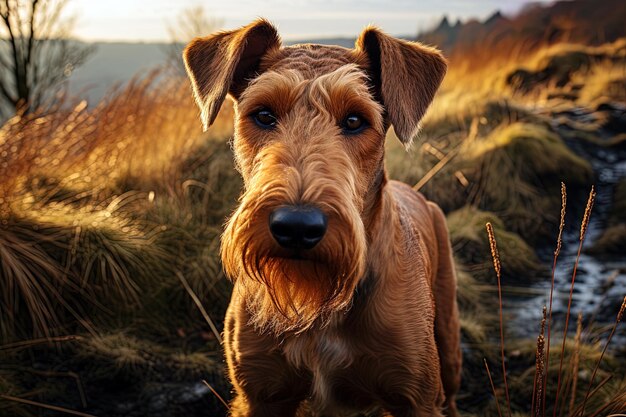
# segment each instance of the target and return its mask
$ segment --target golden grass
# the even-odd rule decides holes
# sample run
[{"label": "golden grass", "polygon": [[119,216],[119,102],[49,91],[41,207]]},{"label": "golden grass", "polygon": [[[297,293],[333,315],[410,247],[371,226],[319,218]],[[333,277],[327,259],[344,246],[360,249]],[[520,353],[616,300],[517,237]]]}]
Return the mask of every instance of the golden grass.
[{"label": "golden grass", "polygon": [[548,376],[550,356],[551,335],[552,325],[552,317],[553,299],[555,284],[555,277],[558,258],[562,248],[562,240],[565,223],[566,210],[567,206],[567,193],[565,184],[561,182],[561,206],[559,226],[555,251],[553,255],[553,263],[551,273],[551,280],[548,313],[548,320],[547,322],[548,334],[545,358],[546,363],[545,368],[545,376],[543,379],[542,411],[542,415],[545,415],[545,407],[546,387]]},{"label": "golden grass", "polygon": [[7,312],[1,316],[3,340],[32,336],[51,336],[68,322],[77,321],[87,330],[94,332],[91,322],[82,318],[88,310],[113,311],[99,302],[102,298],[117,299],[116,305],[130,307],[138,305],[144,279],[153,280],[172,263],[175,255],[167,246],[159,245],[170,226],[146,215],[165,199],[190,200],[192,184],[186,185],[180,167],[202,154],[196,150],[214,137],[225,138],[231,130],[230,120],[232,108],[227,104],[215,127],[207,134],[202,133],[196,119],[197,111],[184,80],[165,80],[160,74],[154,73],[145,78],[132,80],[124,89],[113,92],[95,108],[89,109],[84,102],[66,110],[60,108],[51,114],[16,116],[0,127],[0,153],[4,157],[0,167],[0,224],[1,269],[0,294]]},{"label": "golden grass", "polygon": [[[561,389],[561,380],[564,357],[564,352],[566,344],[568,327],[572,304],[575,281],[581,253],[591,213],[595,199],[595,188],[592,186],[585,209],[581,223],[579,238],[579,246],[573,270],[567,309],[563,334],[563,340],[561,350],[561,359],[559,365],[556,396],[553,403],[558,404],[558,399]],[[557,408],[555,406],[553,415],[556,417]]]},{"label": "golden grass", "polygon": [[[626,309],[626,295],[602,350],[599,354],[596,347],[592,348],[584,346],[581,339],[582,325],[582,315],[579,314],[576,335],[573,342],[567,340],[567,332],[577,269],[591,214],[595,199],[595,190],[592,186],[581,222],[578,253],[574,265],[559,361],[554,399],[546,395],[547,389],[551,389],[548,383],[550,363],[549,350],[545,350],[544,328],[548,319],[546,306],[544,306],[540,332],[534,347],[535,365],[531,396],[532,402],[530,411],[532,416],[546,416],[546,400],[552,403],[553,417],[560,411],[562,416],[567,406],[568,411],[566,415],[570,417],[597,416],[606,411],[621,412],[626,405],[624,393],[621,387],[625,381],[618,381],[616,386],[605,389],[605,385],[612,379],[612,375],[605,376],[601,383],[592,391],[592,388],[597,372]],[[507,408],[511,408],[505,363],[504,332],[502,316],[501,275],[501,265],[493,226],[487,221],[486,226],[494,268],[497,277],[500,320],[500,342],[503,379]],[[588,362],[595,363],[582,403],[576,406],[576,399],[579,392],[578,383],[581,358]],[[605,393],[602,400],[595,400],[592,414],[585,413],[587,403],[590,398],[599,394],[603,389]],[[573,344],[570,356],[571,371],[563,370],[567,344]],[[560,231],[562,233],[565,211],[565,190],[563,186]],[[487,367],[489,379],[497,406],[498,415],[501,415],[496,392],[491,375]],[[554,268],[561,246],[561,233],[559,233],[554,260]],[[564,373],[569,377],[562,387]],[[520,396],[516,382],[513,383],[514,389]],[[550,299],[554,288],[554,279],[550,292]],[[519,380],[527,380],[524,374]],[[569,391],[569,402],[565,399]],[[558,401],[562,391],[564,396]]]},{"label": "golden grass", "polygon": [[540,269],[539,261],[533,249],[518,235],[508,230],[503,222],[496,214],[482,211],[469,205],[448,214],[447,218],[451,241],[457,258],[469,268],[476,279],[483,281],[495,283],[489,271],[489,265],[492,261],[489,257],[489,241],[483,232],[485,223],[490,223],[498,235],[499,251],[502,267],[502,273],[507,276],[513,278],[515,282],[524,281],[533,281]]},{"label": "golden grass", "polygon": [[493,226],[488,222],[486,226],[494,268],[496,273],[498,290],[499,312],[500,345],[501,357],[502,375],[504,383],[507,408],[509,417],[511,416],[511,405],[507,380],[507,375],[505,361],[503,314],[502,294],[501,285],[501,265],[495,236]]},{"label": "golden grass", "polygon": [[591,166],[588,162],[577,156],[553,133],[541,125],[515,123],[495,130],[485,139],[466,144],[466,149],[460,152],[466,156],[461,167],[468,179],[479,185],[475,188],[472,198],[483,206],[498,212],[505,222],[513,230],[528,239],[534,234],[539,233],[538,224],[545,224],[554,220],[552,214],[561,202],[547,194],[557,190],[563,177],[567,178],[568,185],[577,188],[590,183],[593,177]]}]

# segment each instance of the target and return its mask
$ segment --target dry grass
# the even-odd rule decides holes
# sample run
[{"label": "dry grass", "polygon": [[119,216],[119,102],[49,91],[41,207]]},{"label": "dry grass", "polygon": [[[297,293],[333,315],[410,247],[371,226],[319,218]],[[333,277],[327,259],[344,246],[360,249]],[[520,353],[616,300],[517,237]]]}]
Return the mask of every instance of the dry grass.
[{"label": "dry grass", "polygon": [[[573,342],[568,341],[568,324],[577,269],[595,198],[595,191],[592,186],[580,226],[579,247],[573,271],[558,367],[556,386],[553,400],[551,395],[545,395],[554,388],[548,382],[550,364],[549,351],[545,350],[544,330],[547,318],[547,310],[544,305],[540,332],[535,346],[529,348],[534,350],[535,362],[534,376],[531,395],[532,403],[530,410],[531,416],[546,416],[546,401],[550,403],[554,415],[565,415],[572,417],[597,416],[605,412],[623,412],[625,407],[623,385],[626,380],[617,380],[616,385],[605,386],[614,375],[605,376],[601,383],[592,391],[595,378],[611,341],[626,309],[626,295],[623,301],[603,348],[598,355],[597,346],[590,348],[582,345],[581,337],[582,331],[582,315],[579,314],[576,335]],[[507,373],[505,365],[504,330],[502,317],[501,274],[501,267],[495,234],[491,223],[486,223],[487,231],[494,268],[497,276],[500,320],[500,338],[502,373],[507,405],[510,414],[512,403],[508,394]],[[580,394],[578,382],[581,357],[587,362],[586,367],[591,363],[595,363],[583,401],[577,403],[577,398]],[[566,360],[566,348],[567,344],[572,344],[570,357],[567,362],[571,364],[571,371],[563,370],[563,364]],[[598,395],[603,392],[601,401],[594,399],[593,411],[586,414],[586,406],[591,397]],[[500,406],[492,378],[487,367],[489,379],[496,403],[498,415],[501,416]],[[561,237],[559,233],[554,260],[554,267],[561,247]],[[565,209],[565,190],[562,191],[563,203],[561,218],[563,223]],[[530,370],[519,378],[527,384],[527,380]],[[514,390],[520,395],[516,386],[518,382],[513,382]],[[551,295],[554,289],[554,282],[552,280]],[[569,401],[566,400],[565,393],[569,393]],[[561,392],[564,396],[559,399]]]},{"label": "dry grass", "polygon": [[494,269],[496,273],[498,290],[499,312],[500,345],[501,356],[502,374],[505,390],[507,409],[509,417],[511,416],[511,404],[507,379],[507,375],[505,361],[504,335],[502,298],[501,281],[501,265],[494,231],[491,223],[486,223],[486,227],[489,240],[490,248],[493,261]]},{"label": "dry grass", "polygon": [[[114,91],[94,109],[83,103],[45,115],[16,116],[0,128],[0,175],[0,300],[2,304],[0,346],[21,346],[2,351],[11,367],[0,370],[0,376],[14,382],[4,392],[23,398],[36,394],[42,403],[71,404],[74,389],[27,372],[33,350],[45,366],[72,368],[86,376],[88,389],[103,387],[120,378],[134,381],[124,395],[139,395],[149,381],[166,375],[178,381],[201,377],[212,379],[220,373],[217,337],[205,332],[192,301],[175,274],[184,273],[193,292],[204,300],[209,314],[221,319],[231,286],[223,278],[217,254],[222,221],[235,202],[241,183],[234,169],[227,140],[232,131],[232,108],[227,102],[216,124],[208,133],[202,133],[197,120],[197,110],[185,80],[167,79],[157,72]],[[0,415],[32,415],[23,402],[0,405]],[[79,339],[61,343],[67,333],[80,333]]]},{"label": "dry grass", "polygon": [[[595,198],[596,193],[594,187],[592,186],[581,223],[579,238],[579,245],[571,280],[570,291],[568,299],[568,304],[563,333],[563,339],[561,351],[557,383],[556,397],[553,403],[558,404],[558,398],[561,391],[561,380],[564,358],[565,357],[564,352],[567,338],[567,334],[572,302],[576,276],[581,253]],[[553,415],[556,417],[557,409],[555,405]]]},{"label": "dry grass", "polygon": [[592,170],[588,162],[577,156],[565,146],[559,137],[540,125],[535,125],[515,123],[495,130],[485,139],[466,144],[465,157],[462,169],[468,179],[477,184],[470,197],[482,206],[497,211],[510,228],[532,242],[532,237],[542,233],[538,225],[553,222],[555,218],[549,213],[554,213],[561,201],[547,196],[559,189],[562,178],[567,178],[569,187],[578,188],[590,183],[592,179]]},{"label": "dry grass", "polygon": [[447,217],[452,245],[458,259],[465,265],[475,278],[483,282],[496,283],[490,270],[489,241],[483,232],[485,223],[490,223],[498,235],[499,249],[502,266],[502,274],[518,283],[536,281],[542,268],[534,251],[520,236],[508,230],[503,222],[496,214],[479,210],[471,205],[450,213]]},{"label": "dry grass", "polygon": [[[562,241],[565,224],[565,220],[567,204],[567,193],[565,184],[561,182],[561,206],[559,226],[557,239],[553,257],[553,262],[551,274],[551,279],[549,301],[547,326],[548,330],[548,334],[545,358],[545,377],[543,378],[542,397],[542,415],[545,415],[545,406],[546,386],[548,377],[550,354],[552,324],[553,302],[555,283],[555,279],[557,263],[562,247]],[[580,322],[581,316],[579,316],[579,326]]]},{"label": "dry grass", "polygon": [[[232,203],[224,199],[235,198],[221,190],[216,198],[217,184],[225,178],[210,171],[212,165],[221,170],[232,165],[223,155],[229,150],[225,140],[230,131],[231,108],[227,105],[215,128],[207,134],[202,133],[196,122],[197,111],[184,80],[165,80],[158,72],[145,78],[133,80],[126,88],[113,92],[95,108],[90,109],[83,103],[45,115],[16,116],[0,127],[0,152],[4,157],[0,170],[3,180],[0,184],[1,271],[0,292],[4,312],[0,317],[3,341],[60,334],[79,326],[95,335],[94,323],[115,319],[123,311],[129,311],[145,301],[145,288],[156,287],[153,283],[181,262],[192,271],[194,289],[206,293],[206,285],[199,285],[199,269],[212,271],[219,277],[219,264],[207,269],[202,253],[211,247],[201,247],[208,232],[218,236],[220,222]],[[187,253],[197,252],[200,264],[181,259],[178,246]],[[187,229],[196,236],[186,238],[183,246],[179,237]],[[221,140],[219,148],[206,148],[213,138]],[[210,203],[223,208],[212,214]],[[193,176],[212,179],[206,183],[195,180]],[[239,181],[234,179],[232,189],[238,189]],[[217,164],[209,160],[218,155]],[[173,210],[177,219],[167,212]]]}]

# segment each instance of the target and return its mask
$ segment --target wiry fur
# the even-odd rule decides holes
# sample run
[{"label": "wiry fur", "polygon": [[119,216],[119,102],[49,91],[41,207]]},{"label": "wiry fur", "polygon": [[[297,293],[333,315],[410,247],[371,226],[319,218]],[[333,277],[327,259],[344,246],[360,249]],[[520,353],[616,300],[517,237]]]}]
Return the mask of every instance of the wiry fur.
[{"label": "wiry fur", "polygon": [[[246,139],[246,129],[257,129],[245,116],[237,126],[234,145],[237,161],[246,179],[246,190],[223,235],[222,256],[226,272],[232,277],[246,277],[240,286],[252,316],[251,324],[277,334],[293,331],[300,332],[315,324],[321,325],[330,313],[348,307],[357,282],[364,272],[365,232],[360,218],[364,204],[362,197],[366,188],[351,156],[339,140],[340,130],[334,121],[337,114],[359,107],[369,110],[379,132],[383,131],[380,105],[373,101],[364,83],[364,74],[353,65],[349,64],[307,83],[295,70],[283,74],[271,71],[259,76],[248,88],[239,101],[238,114],[246,115],[263,103],[270,105],[277,99],[291,110],[274,134],[281,137],[280,141],[273,140],[258,149],[259,139],[255,134],[253,143]],[[321,243],[301,260],[287,259],[285,253],[270,235],[267,220],[271,211],[281,205],[315,204],[328,215],[329,232]],[[309,117],[311,122],[304,127],[288,120]],[[333,109],[333,103],[342,103],[345,108]],[[296,106],[303,101],[307,106]]]},{"label": "wiry fur", "polygon": [[[383,164],[385,132],[391,123],[404,143],[409,143],[445,72],[445,61],[436,50],[413,43],[396,40],[373,28],[366,29],[353,49],[308,45],[278,48],[276,31],[265,21],[257,21],[242,29],[195,40],[185,52],[185,60],[204,119],[210,123],[227,89],[236,102],[236,124],[233,145],[237,164],[245,183],[239,206],[228,221],[222,242],[222,259],[226,273],[236,282],[225,322],[224,341],[230,377],[235,390],[230,412],[236,417],[293,416],[306,397],[317,414],[339,416],[380,407],[395,416],[457,416],[453,398],[459,386],[460,356],[456,285],[445,221],[440,210],[406,185],[387,180]],[[314,205],[328,217],[328,229],[322,241],[297,259],[273,240],[267,221],[272,210],[287,205]],[[355,112],[368,120],[369,127],[357,135],[345,135],[339,121]],[[272,109],[279,122],[274,129],[264,130],[255,125],[251,115],[263,107]]]}]

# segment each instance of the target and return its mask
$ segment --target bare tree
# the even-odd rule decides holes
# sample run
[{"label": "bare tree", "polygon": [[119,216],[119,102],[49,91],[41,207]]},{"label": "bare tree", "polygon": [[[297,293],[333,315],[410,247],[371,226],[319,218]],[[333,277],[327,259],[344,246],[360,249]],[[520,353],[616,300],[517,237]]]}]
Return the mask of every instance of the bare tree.
[{"label": "bare tree", "polygon": [[73,27],[73,20],[62,16],[67,0],[0,0],[0,108],[3,113],[27,112],[40,107],[60,89],[73,70],[85,62],[94,49],[69,38]]},{"label": "bare tree", "polygon": [[185,76],[185,71],[184,64],[182,60],[182,52],[186,44],[194,38],[200,36],[205,36],[217,30],[223,26],[223,20],[215,17],[209,16],[202,6],[198,6],[183,10],[178,16],[174,24],[168,26],[168,31],[170,36],[171,42],[165,50],[167,57],[167,65],[173,71],[175,75]]}]

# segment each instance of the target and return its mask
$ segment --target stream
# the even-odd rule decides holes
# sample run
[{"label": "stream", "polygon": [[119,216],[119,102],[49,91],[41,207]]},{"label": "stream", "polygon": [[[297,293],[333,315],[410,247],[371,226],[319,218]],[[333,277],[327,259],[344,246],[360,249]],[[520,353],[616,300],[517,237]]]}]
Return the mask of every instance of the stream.
[{"label": "stream", "polygon": [[[581,139],[566,139],[565,142],[571,150],[591,164],[595,175],[596,197],[579,261],[573,295],[569,332],[575,332],[578,312],[583,313],[583,329],[588,329],[590,324],[611,326],[614,322],[619,308],[626,293],[626,255],[609,257],[598,257],[585,253],[585,248],[590,248],[605,230],[612,205],[615,185],[626,176],[626,147],[620,146],[609,148]],[[563,236],[563,244],[556,268],[553,304],[553,325],[560,333],[563,329],[573,271],[579,246],[579,231],[582,213],[576,221],[575,227],[566,227]],[[542,307],[549,303],[550,278],[531,285],[529,292],[530,296],[516,298],[508,310],[513,316],[509,329],[517,337],[534,337],[538,336]],[[558,120],[564,116],[580,123],[589,123],[594,121],[594,113],[584,109],[574,109],[552,115],[553,127],[557,132],[571,128]],[[551,272],[553,261],[554,246],[539,249],[538,257]],[[618,346],[626,346],[626,332],[618,329],[610,345],[613,349]],[[626,110],[622,107],[616,107],[613,112],[620,123],[626,122]],[[609,331],[605,331],[597,334],[604,343]],[[612,132],[600,131],[602,137]]]}]

